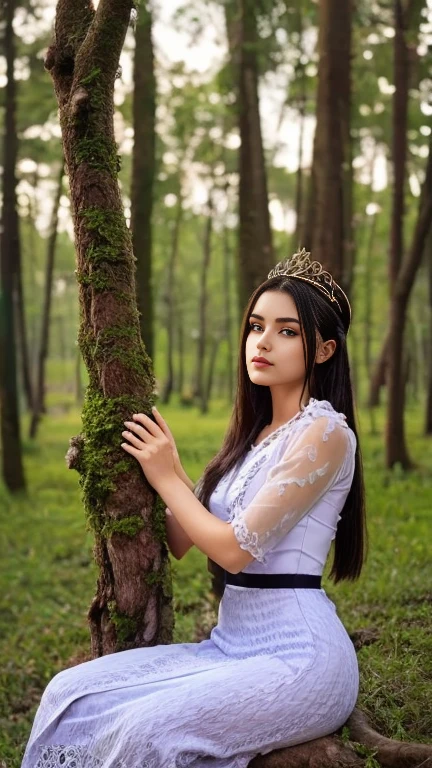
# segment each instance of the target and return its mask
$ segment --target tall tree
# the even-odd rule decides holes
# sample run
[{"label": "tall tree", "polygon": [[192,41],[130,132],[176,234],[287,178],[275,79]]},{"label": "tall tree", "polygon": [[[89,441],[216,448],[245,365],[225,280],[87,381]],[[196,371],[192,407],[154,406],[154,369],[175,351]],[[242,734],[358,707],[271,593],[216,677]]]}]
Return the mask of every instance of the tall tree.
[{"label": "tall tree", "polygon": [[[393,9],[394,16],[393,69],[394,91],[392,109],[391,159],[393,172],[392,187],[392,206],[388,270],[390,294],[391,300],[404,252],[405,191],[406,187],[408,143],[408,117],[410,80],[416,53],[409,35],[413,29],[417,45],[417,32],[423,0],[394,0]],[[389,330],[384,339],[371,381],[369,400],[371,407],[379,404],[380,392],[385,383],[388,370],[389,342]]]},{"label": "tall tree", "polygon": [[390,308],[388,363],[388,395],[386,429],[386,467],[391,468],[398,462],[404,468],[409,470],[413,465],[408,453],[404,424],[405,396],[406,385],[403,362],[404,344],[404,334],[407,318],[407,308],[417,271],[420,265],[428,235],[432,225],[432,140],[431,138],[425,178],[422,189],[416,223],[410,247],[400,267],[393,289]]},{"label": "tall tree", "polygon": [[134,260],[130,232],[127,227],[117,178],[119,162],[114,136],[113,113],[114,82],[133,4],[131,0],[100,0],[95,12],[90,0],[59,0],[56,13],[54,41],[47,53],[45,66],[51,72],[58,101],[65,159],[68,171],[74,224],[80,306],[79,342],[89,377],[83,409],[83,434],[73,439],[68,454],[69,467],[79,470],[88,522],[95,534],[95,554],[99,569],[97,591],[89,611],[92,653],[96,656],[131,647],[169,642],[173,623],[168,557],[165,543],[164,506],[156,502],[155,494],[135,461],[125,457],[120,444],[124,420],[136,412],[150,412],[155,384],[154,375],[141,338],[135,291]]},{"label": "tall tree", "polygon": [[154,358],[153,300],[152,279],[152,226],[153,188],[155,173],[155,125],[156,91],[152,34],[152,18],[151,11],[144,3],[140,3],[136,25],[134,66],[133,117],[134,143],[132,161],[131,208],[131,224],[134,254],[137,260],[136,285],[138,308],[141,314],[140,319],[141,334],[149,357]]},{"label": "tall tree", "polygon": [[1,301],[0,306],[0,407],[2,454],[2,474],[5,485],[12,491],[25,490],[25,482],[21,448],[15,344],[16,334],[14,312],[14,292],[16,288],[19,263],[19,226],[16,193],[16,170],[17,148],[16,113],[16,83],[14,75],[14,67],[16,50],[13,22],[15,11],[15,0],[8,0],[4,8],[4,48],[7,80],[5,99],[5,119],[3,149],[3,205],[1,221],[0,258]]},{"label": "tall tree", "polygon": [[325,265],[345,290],[350,291],[353,268],[352,208],[352,168],[350,123],[351,101],[351,54],[352,0],[341,3],[337,0],[322,0],[319,4],[319,52],[316,131],[314,145],[313,172],[313,210],[312,249],[313,257]]},{"label": "tall tree", "polygon": [[260,118],[258,88],[258,50],[259,40],[257,32],[256,3],[252,0],[239,0],[240,30],[238,73],[239,77],[238,100],[240,135],[241,143],[239,155],[239,241],[238,286],[240,305],[243,309],[252,291],[265,279],[273,264],[273,251],[268,200],[267,181]]},{"label": "tall tree", "polygon": [[42,414],[45,410],[45,369],[49,346],[49,338],[51,315],[51,305],[55,255],[58,226],[58,219],[64,171],[63,161],[59,173],[56,195],[53,204],[50,231],[47,248],[47,256],[45,276],[45,286],[38,359],[36,373],[36,379],[32,407],[32,414],[29,433],[31,439],[35,438]]}]

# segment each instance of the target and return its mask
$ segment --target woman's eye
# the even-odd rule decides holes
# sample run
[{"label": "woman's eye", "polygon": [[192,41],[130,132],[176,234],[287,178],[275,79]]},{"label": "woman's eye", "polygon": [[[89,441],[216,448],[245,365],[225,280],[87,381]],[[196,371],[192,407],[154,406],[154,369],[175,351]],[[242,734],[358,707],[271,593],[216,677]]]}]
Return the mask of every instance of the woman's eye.
[{"label": "woman's eye", "polygon": [[[250,330],[254,330],[257,326],[260,330],[261,326],[257,323],[250,323],[249,326]],[[283,329],[279,332],[282,333],[285,331],[289,334],[296,336],[297,334],[291,329]]]}]

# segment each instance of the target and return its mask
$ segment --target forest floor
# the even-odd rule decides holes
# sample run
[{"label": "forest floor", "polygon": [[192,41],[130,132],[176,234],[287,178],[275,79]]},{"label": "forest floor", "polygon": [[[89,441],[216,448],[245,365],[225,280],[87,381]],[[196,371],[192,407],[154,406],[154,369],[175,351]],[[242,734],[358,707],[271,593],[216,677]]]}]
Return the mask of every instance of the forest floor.
[{"label": "forest floor", "polygon": [[[96,570],[92,557],[92,535],[86,531],[77,474],[67,469],[64,459],[70,437],[79,433],[79,412],[74,410],[52,413],[43,420],[37,442],[24,441],[28,494],[12,498],[0,487],[0,768],[19,768],[40,696],[48,681],[75,655],[89,651],[89,635],[85,619],[94,590]],[[382,433],[385,415],[381,408],[376,413],[376,435],[371,434],[369,413],[360,413],[360,434],[366,482],[369,541],[369,557],[359,582],[334,585],[325,578],[324,585],[349,633],[371,629],[375,640],[358,651],[361,674],[361,691],[358,703],[381,733],[399,739],[429,742],[432,738],[432,710],[430,696],[432,681],[432,571],[431,567],[432,441],[422,437],[422,410],[416,407],[406,415],[409,450],[419,469],[405,476],[400,470],[390,473],[384,470]],[[195,641],[198,626],[216,622],[215,603],[210,592],[210,580],[204,555],[193,548],[181,562],[173,560],[176,623],[174,642]],[[160,407],[173,432],[186,470],[194,481],[218,449],[227,423],[228,411],[223,405],[212,407],[212,413],[202,417],[195,408],[183,409],[175,405]]]}]

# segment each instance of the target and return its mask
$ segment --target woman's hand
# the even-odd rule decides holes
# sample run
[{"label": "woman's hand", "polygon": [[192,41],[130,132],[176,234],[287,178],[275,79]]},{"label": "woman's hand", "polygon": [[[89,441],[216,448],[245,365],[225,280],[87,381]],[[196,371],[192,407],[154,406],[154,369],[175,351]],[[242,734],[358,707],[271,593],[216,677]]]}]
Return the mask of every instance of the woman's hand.
[{"label": "woman's hand", "polygon": [[181,477],[184,472],[180,459],[174,437],[167,423],[162,416],[155,406],[153,406],[152,411],[157,423],[163,432],[170,442],[172,448],[174,465],[176,473]]},{"label": "woman's hand", "polygon": [[[148,481],[157,492],[159,486],[176,475],[174,459],[173,442],[176,454],[174,439],[164,421],[164,425],[169,434],[149,417],[144,414],[133,414],[133,421],[124,422],[127,429],[121,433],[128,441],[128,443],[122,443],[121,447],[128,453],[136,458],[144,472]],[[163,420],[156,411],[155,416]]]}]

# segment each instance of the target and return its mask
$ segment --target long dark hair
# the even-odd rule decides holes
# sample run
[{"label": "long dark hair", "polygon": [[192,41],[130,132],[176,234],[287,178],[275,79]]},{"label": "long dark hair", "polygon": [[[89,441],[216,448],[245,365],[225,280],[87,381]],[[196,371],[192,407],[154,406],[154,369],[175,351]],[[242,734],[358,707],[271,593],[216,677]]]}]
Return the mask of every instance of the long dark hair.
[{"label": "long dark hair", "polygon": [[[343,579],[355,580],[359,577],[365,557],[366,534],[365,513],[365,496],[362,460],[355,418],[350,370],[343,319],[321,292],[303,280],[281,276],[268,279],[254,291],[245,310],[241,327],[237,389],[231,419],[221,449],[207,466],[195,493],[207,509],[210,497],[220,480],[243,458],[261,431],[272,420],[272,401],[269,387],[256,385],[250,380],[246,365],[245,346],[249,331],[249,317],[259,297],[266,291],[281,291],[291,295],[298,310],[306,367],[305,379],[299,402],[299,409],[307,384],[310,397],[329,401],[335,410],[344,414],[348,425],[356,435],[355,469],[351,487],[343,508],[336,532],[333,563],[330,574],[335,583]],[[317,349],[316,330],[320,333],[323,340],[335,339],[336,348],[332,356],[324,362],[315,366],[315,358]]]}]

